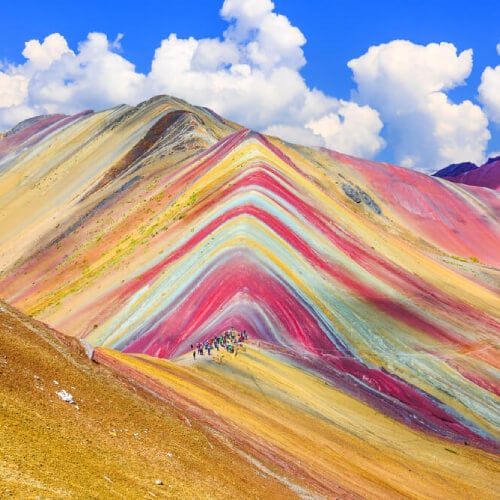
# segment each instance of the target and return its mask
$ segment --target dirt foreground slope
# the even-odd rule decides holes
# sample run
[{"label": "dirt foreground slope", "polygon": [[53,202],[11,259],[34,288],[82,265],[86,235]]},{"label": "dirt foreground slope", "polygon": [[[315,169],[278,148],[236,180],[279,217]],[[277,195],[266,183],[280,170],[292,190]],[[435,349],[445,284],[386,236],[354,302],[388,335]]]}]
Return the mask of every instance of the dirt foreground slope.
[{"label": "dirt foreground slope", "polygon": [[[55,338],[56,333],[0,302],[0,498],[236,498],[292,498],[297,495],[290,487],[305,494],[305,490],[286,481],[279,470],[271,466],[274,472],[255,461],[251,463],[203,429],[196,419],[188,417],[166,402],[162,402],[121,380],[101,366],[88,360],[75,339]],[[64,402],[56,393],[63,390],[73,395],[74,403]],[[281,483],[269,474],[279,475]]]}]

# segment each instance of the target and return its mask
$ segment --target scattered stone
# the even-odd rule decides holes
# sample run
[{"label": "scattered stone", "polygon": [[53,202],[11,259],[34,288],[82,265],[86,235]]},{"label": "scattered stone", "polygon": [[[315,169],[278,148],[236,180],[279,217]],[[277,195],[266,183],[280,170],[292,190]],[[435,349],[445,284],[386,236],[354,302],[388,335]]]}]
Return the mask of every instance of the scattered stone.
[{"label": "scattered stone", "polygon": [[57,385],[55,386],[59,385],[59,382],[55,380],[53,381],[54,385]]},{"label": "scattered stone", "polygon": [[358,204],[363,203],[374,212],[378,215],[381,215],[382,211],[378,205],[367,193],[357,186],[355,186],[343,183],[342,188],[345,194],[353,201]]},{"label": "scattered stone", "polygon": [[364,204],[365,204],[379,216],[382,212],[380,208],[376,202],[365,192],[362,190],[358,190],[360,191],[362,200]]},{"label": "scattered stone", "polygon": [[344,183],[343,182],[342,187],[342,188],[344,192],[350,199],[356,203],[360,204],[362,200],[357,188]]},{"label": "scattered stone", "polygon": [[102,477],[107,481],[111,483],[113,483],[113,482],[108,476],[104,475]]},{"label": "scattered stone", "polygon": [[169,453],[168,451],[167,456],[171,458],[172,456],[173,458],[173,455],[170,451]]},{"label": "scattered stone", "polygon": [[156,485],[163,485],[163,482],[159,479],[158,478],[155,482]]},{"label": "scattered stone", "polygon": [[65,390],[61,390],[56,392],[60,399],[71,404],[75,403],[74,402],[73,396],[68,392]]}]

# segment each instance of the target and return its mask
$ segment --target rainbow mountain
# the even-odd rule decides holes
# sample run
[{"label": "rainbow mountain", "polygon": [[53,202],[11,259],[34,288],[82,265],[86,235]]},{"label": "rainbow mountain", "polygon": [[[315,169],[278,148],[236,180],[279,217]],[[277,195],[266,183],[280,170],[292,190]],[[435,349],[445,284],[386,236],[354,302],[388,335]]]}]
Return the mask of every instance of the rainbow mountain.
[{"label": "rainbow mountain", "polygon": [[[65,334],[89,342],[105,361],[139,379],[151,369],[174,370],[168,362],[190,358],[192,346],[230,327],[249,333],[251,343],[269,354],[284,374],[285,365],[312,376],[362,404],[364,409],[428,436],[494,453],[498,451],[499,399],[498,370],[498,335],[500,331],[500,191],[459,184],[390,165],[360,159],[325,149],[303,147],[254,132],[204,109],[174,98],[159,96],[133,107],[123,105],[106,111],[36,117],[20,124],[0,137],[0,298]],[[317,419],[327,419],[317,408]]]}]

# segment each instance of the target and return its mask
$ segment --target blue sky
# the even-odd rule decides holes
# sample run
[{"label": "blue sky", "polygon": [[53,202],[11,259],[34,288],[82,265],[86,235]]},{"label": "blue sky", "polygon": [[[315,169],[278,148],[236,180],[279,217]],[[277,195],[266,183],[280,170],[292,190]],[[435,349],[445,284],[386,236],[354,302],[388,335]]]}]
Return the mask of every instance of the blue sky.
[{"label": "blue sky", "polygon": [[[322,145],[359,156],[397,163],[428,172],[453,161],[480,161],[500,150],[500,2],[484,0],[475,2],[439,0],[358,2],[350,0],[206,0],[154,1],[130,4],[115,1],[45,2],[4,0],[0,10],[0,131],[31,115],[52,112],[75,112],[84,107],[100,109],[124,102],[134,104],[155,93],[170,93],[210,107],[243,124],[297,142]],[[89,33],[103,33],[107,38],[89,37]],[[39,40],[26,51],[25,42]]]}]

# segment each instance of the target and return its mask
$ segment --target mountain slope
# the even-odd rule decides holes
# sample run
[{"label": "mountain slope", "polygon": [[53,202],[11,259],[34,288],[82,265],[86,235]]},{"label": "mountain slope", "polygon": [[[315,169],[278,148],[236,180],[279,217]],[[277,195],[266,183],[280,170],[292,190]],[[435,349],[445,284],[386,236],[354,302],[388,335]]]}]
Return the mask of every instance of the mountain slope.
[{"label": "mountain slope", "polygon": [[246,130],[207,111],[172,98],[159,97],[134,108],[124,107],[81,117],[10,158],[0,178],[0,242],[1,294],[7,301],[72,336],[83,337],[95,345],[171,359],[190,351],[190,346],[232,326],[289,353],[299,353],[302,365],[377,410],[424,431],[491,450],[497,447],[499,288],[500,198],[495,191],[452,184],[397,167],[365,161],[330,151],[296,146]]},{"label": "mountain slope", "polygon": [[[222,441],[213,430],[204,425],[193,415],[187,416],[181,409],[152,396],[133,383],[128,382],[86,358],[78,342],[65,337],[0,302],[0,427],[2,431],[0,467],[0,497],[33,498],[40,495],[46,498],[142,498],[153,497],[226,498],[238,496],[243,484],[249,497],[262,498],[268,495],[294,497],[301,486],[286,480],[286,472],[275,466],[268,470],[254,458],[246,459],[229,439]],[[64,389],[74,397],[73,405],[64,401],[56,394]],[[218,468],[214,474],[214,462]]]},{"label": "mountain slope", "polygon": [[391,497],[414,498],[491,498],[493,489],[492,484],[498,465],[495,456],[462,443],[444,443],[439,439],[414,430],[387,417],[328,383],[303,366],[301,355],[293,359],[268,344],[259,341],[247,343],[237,356],[226,354],[220,364],[204,357],[193,361],[189,354],[173,362],[141,354],[127,355],[115,350],[96,348],[96,358],[124,375],[167,395],[210,427],[219,429],[237,441],[239,448],[262,454],[268,461],[288,464],[288,470],[312,485],[322,485],[326,498],[384,498]]}]

